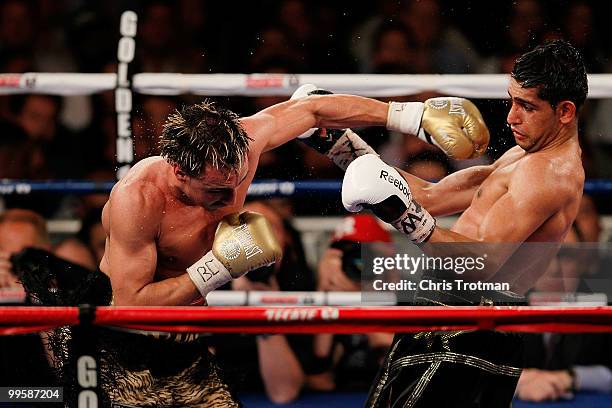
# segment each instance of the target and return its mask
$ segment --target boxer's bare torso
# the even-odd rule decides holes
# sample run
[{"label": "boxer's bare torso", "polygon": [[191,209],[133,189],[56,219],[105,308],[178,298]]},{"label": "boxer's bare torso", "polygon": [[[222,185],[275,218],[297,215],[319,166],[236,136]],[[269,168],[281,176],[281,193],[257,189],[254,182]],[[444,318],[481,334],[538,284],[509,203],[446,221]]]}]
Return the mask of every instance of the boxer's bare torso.
[{"label": "boxer's bare torso", "polygon": [[[134,194],[137,189],[144,195],[150,206],[157,211],[141,220],[142,224],[147,223],[147,229],[156,228],[155,240],[157,249],[157,268],[155,274],[155,281],[175,276],[185,272],[185,268],[191,264],[203,254],[210,249],[215,229],[219,220],[230,211],[227,207],[219,211],[209,211],[202,207],[182,200],[178,191],[171,191],[168,180],[172,175],[171,167],[162,157],[152,157],[139,162],[121,182],[113,189],[110,199],[104,208],[102,218],[103,225],[107,234],[107,249],[111,237],[110,231],[110,209],[121,195]],[[101,270],[106,273],[108,269],[108,261],[106,255],[101,261]]]},{"label": "boxer's bare torso", "polygon": [[[490,166],[477,166],[454,173],[437,183],[426,183],[404,172],[416,200],[434,216],[463,213],[449,231],[436,227],[428,243],[479,242],[484,244],[561,243],[569,231],[578,211],[584,183],[584,174],[575,118],[564,119],[560,110],[553,110],[548,102],[538,99],[536,88],[523,88],[511,79],[509,90],[512,100],[512,107],[508,116],[518,146],[512,148]],[[511,283],[514,291],[522,293],[528,290],[544,271],[551,257],[556,253],[554,245],[537,245],[516,247],[499,245],[500,251],[507,250],[494,267],[475,278]],[[511,265],[511,269],[501,267]]]},{"label": "boxer's bare torso", "polygon": [[[503,205],[503,201],[512,198],[508,197],[510,184],[514,184],[514,189],[538,189],[545,184],[548,189],[557,184],[559,192],[558,200],[559,208],[525,239],[525,242],[562,242],[578,211],[584,179],[584,174],[580,159],[580,150],[576,142],[571,145],[551,152],[527,153],[518,146],[509,150],[496,162],[492,171],[475,191],[469,207],[465,210],[450,230],[480,241],[489,231],[499,229],[498,223],[512,224],[519,223],[525,215],[509,212],[502,218],[495,216],[491,217],[490,212],[497,206]],[[551,179],[541,174],[534,173],[529,177],[524,177],[525,167],[537,167],[539,166],[549,166],[556,177]]]},{"label": "boxer's bare torso", "polygon": [[[252,181],[263,146],[256,140],[251,143],[246,166],[241,172],[228,175],[216,169],[207,168],[202,179],[194,180],[188,195],[183,194],[173,172],[173,166],[160,156],[145,159],[136,164],[122,180],[115,185],[102,213],[102,222],[107,236],[104,255],[100,264],[101,271],[112,277],[118,270],[135,281],[131,283],[137,287],[171,278],[186,278],[186,269],[211,249],[215,232],[219,221],[228,214],[240,211],[244,203],[249,185]],[[191,294],[184,294],[177,303],[184,304],[202,301],[194,287]],[[148,273],[130,273],[127,268],[151,268]],[[133,251],[125,251],[125,237],[129,235]],[[232,205],[215,204],[219,199],[230,200],[234,200]],[[122,245],[114,245],[113,239],[121,234]],[[242,121],[246,129],[253,129],[247,118]],[[134,263],[134,254],[141,259]],[[136,238],[132,237],[134,231],[138,231]],[[229,199],[226,194],[233,194]],[[198,198],[197,202],[190,198]],[[115,284],[113,288],[121,288]]]},{"label": "boxer's bare torso", "polygon": [[[531,218],[535,226],[532,232],[522,232],[523,236],[527,235],[523,242],[540,243],[531,245],[521,245],[507,260],[504,267],[487,279],[491,281],[510,283],[513,291],[522,294],[526,293],[543,274],[558,248],[557,243],[561,243],[570,230],[579,208],[584,180],[584,175],[580,158],[580,149],[577,142],[549,152],[526,153],[518,146],[509,150],[497,162],[495,168],[475,192],[471,204],[452,227],[451,231],[479,240],[488,237],[484,242],[503,242],[506,232],[510,230],[521,231],[521,224]],[[553,203],[542,202],[536,197],[529,205],[533,211],[515,211],[513,203],[509,204],[508,212],[502,211],[506,202],[514,200],[512,190],[530,189],[536,192],[540,189],[547,190],[552,188],[558,191]],[[549,174],[545,170],[541,173],[529,171],[529,167],[549,167]],[[491,252],[495,250],[492,245],[485,245],[484,251]],[[539,212],[537,208],[541,204],[549,213]],[[550,201],[543,192],[541,201]],[[518,243],[520,239],[518,234],[511,240]],[[527,172],[532,173],[528,178],[523,175]],[[496,206],[502,208],[501,216]],[[496,241],[497,230],[501,232]],[[537,220],[542,222],[536,227]]]}]

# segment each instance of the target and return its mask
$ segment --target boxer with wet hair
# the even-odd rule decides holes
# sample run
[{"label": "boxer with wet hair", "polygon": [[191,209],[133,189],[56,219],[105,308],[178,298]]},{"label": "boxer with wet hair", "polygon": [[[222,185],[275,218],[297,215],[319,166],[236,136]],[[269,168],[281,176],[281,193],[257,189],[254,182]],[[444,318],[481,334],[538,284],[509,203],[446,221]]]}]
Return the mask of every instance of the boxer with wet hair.
[{"label": "boxer with wet hair", "polygon": [[[488,138],[488,133],[483,123],[468,129],[466,138],[460,117],[480,116],[467,109],[458,115],[441,110],[435,113],[421,104],[409,105],[412,109],[390,111],[388,104],[372,99],[349,95],[307,95],[302,98],[279,103],[248,117],[240,117],[207,101],[184,107],[168,118],[160,140],[161,156],[142,159],[114,186],[102,213],[102,222],[107,235],[105,252],[99,267],[111,280],[115,305],[164,306],[202,304],[210,291],[249,271],[275,262],[282,255],[273,233],[263,218],[256,213],[240,213],[252,180],[261,154],[293,139],[312,128],[343,128],[355,126],[386,125],[393,129],[418,133],[421,125],[427,132],[470,144]],[[176,370],[185,391],[180,404],[192,406],[235,406],[233,399],[218,377],[210,358],[204,358]],[[126,377],[129,387],[107,388],[115,402],[130,405],[146,403],[155,405],[168,396],[165,389],[153,390],[145,384],[162,384],[149,374],[139,375],[132,381]],[[202,384],[194,373],[209,376]],[[471,148],[477,152],[480,141]]]},{"label": "boxer with wet hair", "polygon": [[[498,292],[443,290],[417,290],[416,301],[430,305],[481,305],[518,303],[546,269],[546,264],[570,230],[578,211],[584,183],[584,174],[578,137],[578,114],[588,92],[587,77],[582,57],[570,43],[558,40],[544,44],[518,58],[513,69],[508,89],[511,104],[507,119],[517,144],[490,166],[476,166],[452,174],[435,183],[430,183],[387,165],[375,155],[367,154],[355,159],[348,168],[343,181],[342,200],[346,209],[352,212],[369,209],[404,234],[427,254],[436,255],[450,245],[436,247],[435,243],[491,243],[512,245],[497,245],[494,257],[490,253],[484,271],[461,278],[493,282],[511,282],[512,292]],[[517,334],[479,331],[447,333],[426,332],[415,334],[397,335],[386,362],[371,392],[367,407],[407,406],[414,407],[509,407],[521,370],[521,339]],[[436,226],[435,216],[462,213],[451,229]],[[452,272],[424,271],[424,278],[437,281],[457,279]],[[551,242],[552,253],[532,252],[541,246],[519,244]],[[435,104],[430,108],[450,112],[454,109],[450,100],[443,104]]]}]

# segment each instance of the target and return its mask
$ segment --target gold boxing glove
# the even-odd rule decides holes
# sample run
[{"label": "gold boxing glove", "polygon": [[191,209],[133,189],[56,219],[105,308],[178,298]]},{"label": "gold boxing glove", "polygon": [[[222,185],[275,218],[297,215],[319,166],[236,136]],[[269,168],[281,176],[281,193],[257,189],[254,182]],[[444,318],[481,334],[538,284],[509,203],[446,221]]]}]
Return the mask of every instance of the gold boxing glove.
[{"label": "gold boxing glove", "polygon": [[416,135],[421,139],[437,146],[450,157],[457,159],[467,159],[481,156],[485,151],[489,142],[489,131],[479,111],[473,103],[467,99],[454,97],[430,98],[423,103],[416,102],[406,103],[390,102],[387,120],[388,129]]},{"label": "gold boxing glove", "polygon": [[212,248],[208,253],[195,263],[186,269],[195,286],[205,299],[208,293],[230,281],[243,275],[252,270],[273,264],[282,257],[282,250],[274,235],[273,231],[267,220],[260,214],[248,211],[239,214],[235,213],[228,215],[220,221],[216,231]]}]

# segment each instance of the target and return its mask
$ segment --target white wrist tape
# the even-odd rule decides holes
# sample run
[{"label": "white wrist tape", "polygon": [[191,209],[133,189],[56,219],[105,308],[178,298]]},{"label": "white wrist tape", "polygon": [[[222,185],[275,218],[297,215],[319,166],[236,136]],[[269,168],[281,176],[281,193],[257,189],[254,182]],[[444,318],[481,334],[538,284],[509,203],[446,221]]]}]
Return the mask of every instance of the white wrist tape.
[{"label": "white wrist tape", "polygon": [[408,237],[413,243],[418,244],[422,243],[430,237],[436,226],[436,220],[431,214],[415,201],[411,202],[409,207],[399,219],[391,223],[396,229],[408,236]]},{"label": "white wrist tape", "polygon": [[389,102],[389,105],[386,128],[390,130],[413,135],[417,135],[419,131],[424,110],[424,103],[418,102],[409,102],[405,103],[393,102]]},{"label": "white wrist tape", "polygon": [[345,171],[350,163],[358,157],[367,154],[373,154],[377,155],[373,148],[369,145],[355,133],[351,129],[347,129],[344,133],[329,150],[325,155],[329,158],[340,168]]},{"label": "white wrist tape", "polygon": [[192,281],[204,298],[210,292],[232,280],[232,276],[222,263],[213,255],[212,251],[209,251],[206,255],[186,269]]}]

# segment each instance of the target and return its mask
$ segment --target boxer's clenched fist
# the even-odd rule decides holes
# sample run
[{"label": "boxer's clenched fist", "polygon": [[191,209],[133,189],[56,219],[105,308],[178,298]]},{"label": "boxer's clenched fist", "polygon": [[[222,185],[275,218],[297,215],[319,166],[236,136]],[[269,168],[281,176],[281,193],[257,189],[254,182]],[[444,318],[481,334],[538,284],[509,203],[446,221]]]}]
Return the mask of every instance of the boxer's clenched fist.
[{"label": "boxer's clenched fist", "polygon": [[[336,164],[340,169],[345,170],[354,159],[362,155],[370,153],[375,154],[376,152],[358,135],[350,129],[322,129],[312,128],[300,135],[297,139],[326,156]],[[291,97],[291,100],[298,99],[313,95],[328,95],[333,93],[319,88],[312,84],[304,84],[297,89]]]},{"label": "boxer's clenched fist", "polygon": [[282,255],[282,251],[267,220],[260,214],[246,211],[240,214],[235,213],[227,216],[221,220],[217,228],[212,249],[193,265],[187,268],[187,273],[204,298],[210,292],[226,283],[243,275],[252,270],[275,263]]},{"label": "boxer's clenched fist", "polygon": [[[296,100],[304,98],[311,95],[323,95],[332,94],[332,92],[317,87],[313,84],[305,84],[297,88],[294,92],[290,98],[290,100]],[[310,137],[320,129],[312,128],[297,137],[300,139],[306,139]]]},{"label": "boxer's clenched fist", "polygon": [[435,220],[423,207],[413,200],[408,184],[396,169],[386,164],[377,155],[367,154],[356,159],[348,167],[343,180],[342,191],[342,201],[345,208],[351,212],[358,212],[365,208],[370,209],[382,220],[393,225],[397,229],[406,235],[415,243],[423,243],[430,237],[436,226]]},{"label": "boxer's clenched fist", "polygon": [[490,138],[488,129],[479,111],[473,103],[466,99],[454,97],[429,98],[425,103],[415,102],[404,103],[390,102],[387,120],[387,129],[415,135],[424,140],[440,148],[450,157],[458,159],[465,159],[479,157],[485,152]]}]

